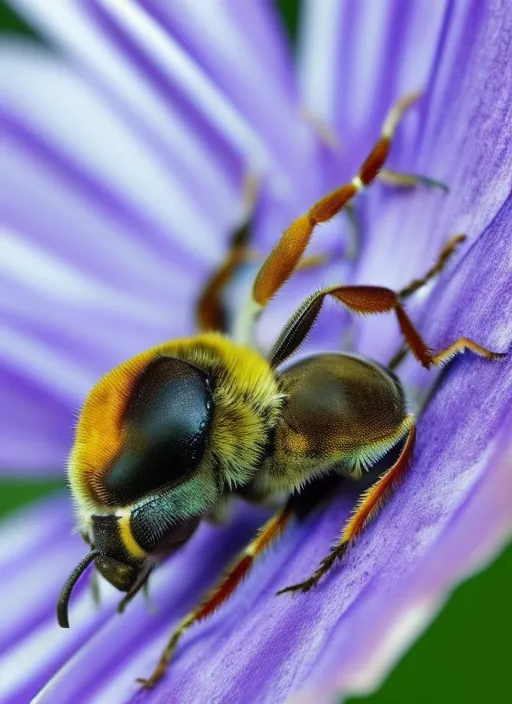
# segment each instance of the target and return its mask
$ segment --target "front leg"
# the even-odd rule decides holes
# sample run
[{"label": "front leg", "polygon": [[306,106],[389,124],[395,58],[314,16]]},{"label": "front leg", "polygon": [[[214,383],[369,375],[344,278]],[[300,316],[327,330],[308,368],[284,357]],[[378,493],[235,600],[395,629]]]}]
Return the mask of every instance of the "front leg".
[{"label": "front leg", "polygon": [[225,576],[198,607],[184,617],[174,631],[155,669],[148,679],[140,678],[136,680],[146,688],[152,689],[165,674],[178,644],[186,630],[195,623],[204,620],[214,612],[222,603],[228,599],[251,568],[256,557],[272,542],[279,536],[292,516],[292,506],[289,504],[273,516],[263,527],[256,536],[235,560]]},{"label": "front leg", "polygon": [[278,595],[288,592],[306,592],[313,588],[325,574],[329,571],[336,561],[344,556],[348,548],[357,538],[369,522],[379,511],[392,494],[397,485],[401,482],[409,467],[415,441],[415,425],[412,424],[405,443],[395,463],[380,477],[378,481],[363,493],[354,513],[346,523],[339,541],[335,544],[328,555],[323,559],[318,568],[309,578],[302,582],[287,587],[278,591]]}]

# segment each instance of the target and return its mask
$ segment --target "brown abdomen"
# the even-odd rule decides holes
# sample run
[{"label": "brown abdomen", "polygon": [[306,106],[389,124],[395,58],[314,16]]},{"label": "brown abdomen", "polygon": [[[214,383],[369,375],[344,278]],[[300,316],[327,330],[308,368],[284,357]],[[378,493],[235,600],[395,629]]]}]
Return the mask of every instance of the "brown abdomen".
[{"label": "brown abdomen", "polygon": [[361,357],[343,354],[329,353],[314,356],[300,361],[283,371],[279,379],[281,388],[287,398],[276,431],[273,456],[266,463],[259,481],[267,488],[274,484],[280,488],[296,485],[312,476],[334,468],[348,475],[359,476],[362,468],[370,465],[396,443],[405,433],[404,420],[407,414],[405,397],[399,381],[393,374],[376,363]]}]

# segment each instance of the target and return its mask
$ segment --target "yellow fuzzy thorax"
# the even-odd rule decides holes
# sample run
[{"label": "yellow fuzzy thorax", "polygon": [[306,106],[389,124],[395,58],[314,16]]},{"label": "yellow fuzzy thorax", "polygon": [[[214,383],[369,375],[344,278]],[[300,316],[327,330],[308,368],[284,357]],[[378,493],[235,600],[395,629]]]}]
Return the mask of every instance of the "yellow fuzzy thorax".
[{"label": "yellow fuzzy thorax", "polygon": [[90,392],[81,411],[68,469],[71,486],[79,505],[100,508],[105,502],[104,476],[125,442],[126,432],[123,419],[135,383],[150,362],[159,356],[174,356],[190,363],[207,372],[212,380],[214,411],[208,447],[202,462],[215,463],[221,484],[229,487],[247,483],[252,477],[259,463],[270,432],[276,422],[281,406],[281,397],[275,375],[266,360],[255,351],[237,344],[217,333],[205,333],[192,337],[165,342],[133,357],[106,374]]}]

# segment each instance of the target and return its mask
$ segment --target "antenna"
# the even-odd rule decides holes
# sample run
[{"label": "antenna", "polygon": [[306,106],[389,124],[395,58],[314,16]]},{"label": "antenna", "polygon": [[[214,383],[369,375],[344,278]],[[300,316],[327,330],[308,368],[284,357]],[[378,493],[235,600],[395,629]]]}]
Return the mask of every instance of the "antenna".
[{"label": "antenna", "polygon": [[69,600],[73,589],[77,581],[82,574],[95,557],[100,556],[100,550],[93,549],[80,561],[71,574],[65,584],[61,592],[57,606],[57,617],[59,625],[63,628],[69,628],[68,609]]}]

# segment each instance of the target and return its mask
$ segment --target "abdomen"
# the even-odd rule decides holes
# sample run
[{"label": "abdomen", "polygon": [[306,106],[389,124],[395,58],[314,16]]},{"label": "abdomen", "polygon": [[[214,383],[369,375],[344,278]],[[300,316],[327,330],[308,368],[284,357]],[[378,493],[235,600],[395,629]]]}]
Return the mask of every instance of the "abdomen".
[{"label": "abdomen", "polygon": [[407,412],[405,396],[399,380],[390,372],[371,360],[352,355],[329,353],[314,356],[300,361],[283,371],[279,378],[280,386],[286,400],[276,431],[273,453],[266,463],[258,483],[269,488],[271,484],[283,490],[286,484],[299,485],[311,477],[334,469],[356,478],[379,459],[407,433],[410,421]]}]

